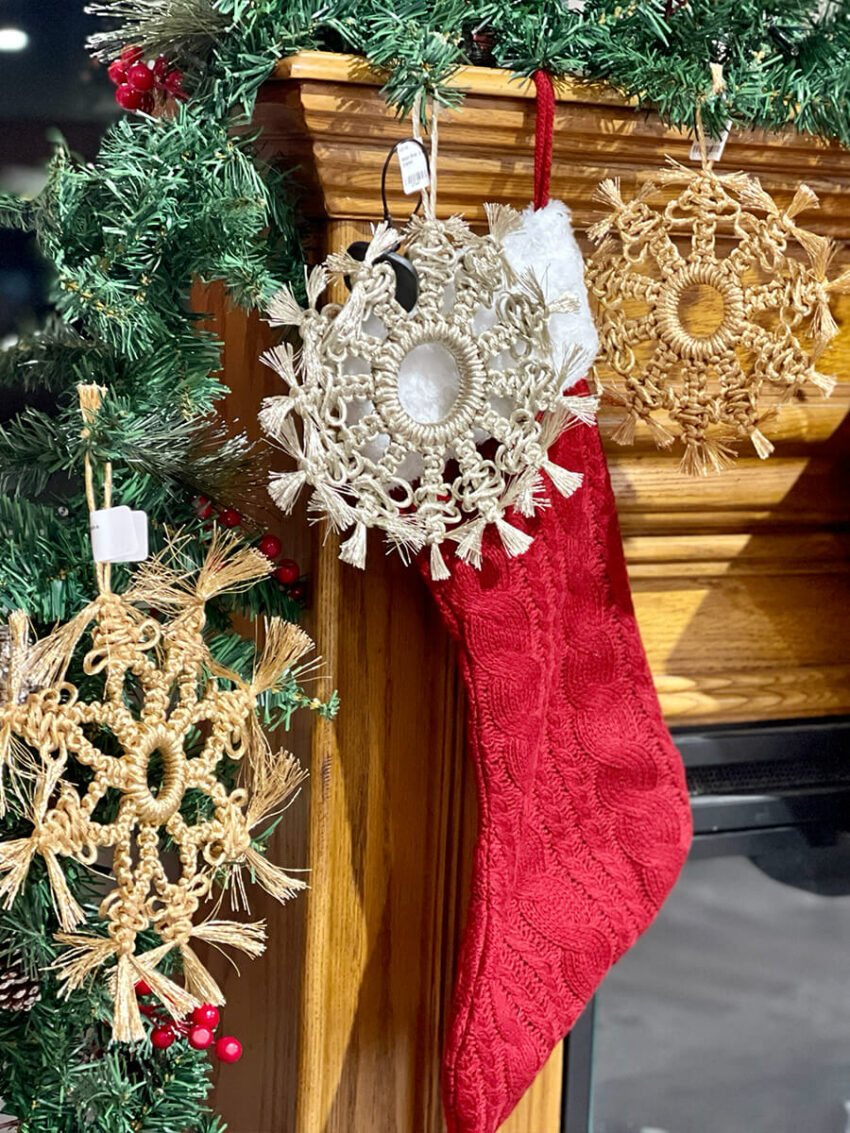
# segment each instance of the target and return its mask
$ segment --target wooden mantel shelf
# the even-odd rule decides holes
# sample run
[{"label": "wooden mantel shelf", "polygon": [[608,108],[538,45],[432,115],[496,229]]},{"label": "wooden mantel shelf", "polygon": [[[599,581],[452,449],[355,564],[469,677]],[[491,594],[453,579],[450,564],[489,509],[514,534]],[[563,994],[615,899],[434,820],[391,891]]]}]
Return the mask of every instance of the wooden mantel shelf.
[{"label": "wooden mantel shelf", "polygon": [[[384,86],[386,75],[369,65],[364,58],[356,55],[315,51],[306,51],[277,61],[271,81],[303,80]],[[446,81],[446,86],[468,94],[496,97],[513,96],[535,99],[535,85],[530,79],[514,76],[510,72],[492,67],[462,66]],[[564,102],[582,102],[590,104],[636,105],[636,100],[626,100],[621,93],[606,85],[575,80],[558,80],[554,83],[557,100]]]},{"label": "wooden mantel shelf", "polygon": [[[277,848],[278,860],[310,864],[313,889],[296,913],[268,908],[273,950],[234,986],[227,1023],[249,1037],[272,1014],[241,1067],[229,1068],[218,1096],[236,1133],[440,1133],[439,1049],[462,913],[469,849],[475,826],[472,785],[463,750],[463,701],[452,650],[419,577],[372,544],[365,573],[339,563],[335,539],[323,541],[302,515],[277,525],[286,546],[313,574],[313,632],[344,706],[336,724],[321,727],[314,737],[309,807],[290,811],[276,838],[297,835],[300,812],[303,838]],[[840,378],[833,399],[801,398],[766,430],[777,445],[767,462],[745,453],[732,471],[692,481],[677,473],[677,456],[658,452],[640,433],[634,449],[607,448],[638,616],[663,708],[671,725],[850,713],[850,296],[835,303],[841,334],[818,367]],[[305,215],[313,221],[316,259],[361,237],[380,215],[380,173],[387,151],[407,130],[380,96],[381,78],[353,57],[308,52],[280,62],[257,102],[256,118],[267,154],[293,169]],[[439,210],[481,222],[487,200],[526,205],[532,190],[534,115],[533,88],[497,70],[465,68],[454,77],[464,102],[440,117]],[[672,157],[687,162],[691,140],[603,88],[572,82],[558,88],[551,192],[570,205],[579,234],[599,214],[593,191],[603,177],[617,176],[628,195]],[[732,135],[721,168],[753,170],[779,199],[788,199],[803,177],[820,196],[821,209],[803,215],[805,225],[845,242],[850,236],[850,153],[788,133]],[[254,423],[262,398],[277,391],[277,379],[256,360],[270,342],[269,331],[211,294],[205,297],[224,337],[229,416]],[[558,1054],[503,1133],[558,1133],[560,1062]],[[399,220],[411,206],[397,188],[389,203]]]}]

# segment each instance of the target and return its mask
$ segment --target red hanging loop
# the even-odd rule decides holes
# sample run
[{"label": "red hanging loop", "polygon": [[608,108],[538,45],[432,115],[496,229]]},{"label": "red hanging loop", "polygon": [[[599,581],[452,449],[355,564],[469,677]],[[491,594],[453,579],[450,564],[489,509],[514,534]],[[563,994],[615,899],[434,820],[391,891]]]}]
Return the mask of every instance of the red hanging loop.
[{"label": "red hanging loop", "polygon": [[552,161],[552,154],[555,102],[554,89],[551,76],[547,71],[540,69],[533,74],[536,92],[535,156],[534,161],[534,209],[539,210],[548,203]]}]

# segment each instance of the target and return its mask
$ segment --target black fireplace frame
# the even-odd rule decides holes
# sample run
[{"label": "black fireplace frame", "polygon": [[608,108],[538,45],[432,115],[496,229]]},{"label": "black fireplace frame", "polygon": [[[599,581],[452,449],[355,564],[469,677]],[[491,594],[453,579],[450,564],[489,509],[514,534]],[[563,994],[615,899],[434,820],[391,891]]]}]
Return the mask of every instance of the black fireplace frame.
[{"label": "black fireplace frame", "polygon": [[[690,857],[755,856],[835,845],[847,837],[850,816],[850,717],[677,729],[672,734],[686,767],[694,822],[694,837]],[[591,1000],[565,1041],[560,1133],[592,1133],[592,1083],[595,1000]]]}]

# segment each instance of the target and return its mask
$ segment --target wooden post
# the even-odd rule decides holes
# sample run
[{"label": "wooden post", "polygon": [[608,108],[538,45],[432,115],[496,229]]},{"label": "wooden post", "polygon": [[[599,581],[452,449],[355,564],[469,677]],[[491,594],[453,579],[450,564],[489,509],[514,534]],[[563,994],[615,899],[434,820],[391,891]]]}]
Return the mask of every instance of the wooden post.
[{"label": "wooden post", "polygon": [[[472,776],[463,751],[463,698],[451,645],[415,568],[406,568],[373,540],[365,573],[338,563],[336,539],[307,526],[303,514],[276,528],[314,575],[312,629],[326,664],[325,688],[338,687],[343,707],[336,724],[320,724],[313,734],[310,787],[282,826],[286,864],[308,863],[312,888],[295,909],[260,908],[270,919],[270,953],[227,984],[227,1025],[247,1039],[244,1062],[221,1073],[216,1099],[235,1133],[440,1133],[439,1058],[463,913],[475,816]],[[691,482],[676,473],[677,457],[658,452],[640,432],[635,449],[609,451],[638,615],[666,715],[672,724],[850,713],[850,503],[847,330],[819,367],[842,379],[832,399],[799,399],[770,431],[778,451],[766,463],[744,455],[733,471]],[[387,150],[407,129],[380,99],[378,83],[359,59],[307,52],[283,63],[262,93],[256,116],[267,153],[298,167],[296,176],[325,252],[344,248],[380,217],[380,172]],[[455,79],[468,93],[464,104],[441,120],[440,211],[482,221],[484,200],[526,204],[532,189],[533,91],[496,71],[468,68]],[[689,140],[605,91],[575,84],[558,90],[552,191],[571,206],[580,231],[596,213],[592,192],[603,176],[619,176],[628,194],[671,156],[686,161]],[[789,199],[800,176],[821,196],[822,209],[803,220],[818,232],[850,236],[850,154],[789,134],[732,136],[722,165],[757,171],[770,192]],[[233,391],[226,412],[253,428],[261,397],[277,391],[277,379],[256,360],[269,334],[212,295],[206,297],[226,341],[224,378]],[[558,1133],[561,1063],[559,1050],[504,1130],[508,1133]],[[396,190],[389,203],[400,220],[410,205]],[[850,309],[845,298],[836,305],[839,321]]]}]

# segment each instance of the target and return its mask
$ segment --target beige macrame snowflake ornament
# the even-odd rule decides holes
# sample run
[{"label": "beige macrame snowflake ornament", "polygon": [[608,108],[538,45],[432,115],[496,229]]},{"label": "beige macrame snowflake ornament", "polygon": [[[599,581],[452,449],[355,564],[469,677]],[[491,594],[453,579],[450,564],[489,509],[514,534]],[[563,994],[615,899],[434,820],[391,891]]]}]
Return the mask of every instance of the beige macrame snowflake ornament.
[{"label": "beige macrame snowflake ornament", "polygon": [[[612,438],[623,444],[632,443],[636,422],[643,422],[660,447],[683,443],[682,470],[698,474],[727,467],[735,455],[734,442],[749,438],[760,457],[767,457],[774,448],[759,427],[781,405],[809,385],[828,395],[836,382],[816,369],[818,359],[838,329],[829,308],[830,293],[846,289],[847,273],[830,283],[827,272],[833,249],[829,239],[798,227],[795,217],[818,202],[813,191],[801,184],[787,208],[780,208],[754,177],[740,173],[718,175],[708,166],[693,170],[676,165],[645,185],[632,201],[623,199],[616,181],[603,181],[597,196],[612,210],[588,232],[598,246],[587,264],[587,283],[599,327],[601,363],[597,371],[610,396],[626,408],[627,416]],[[680,191],[666,203],[660,191],[672,187]]]},{"label": "beige macrame snowflake ornament", "polygon": [[[56,964],[70,991],[102,965],[114,962],[110,983],[114,1000],[113,1035],[119,1041],[145,1037],[133,987],[141,979],[177,1018],[199,1002],[223,1003],[223,995],[190,945],[194,941],[234,946],[256,957],[264,948],[264,925],[222,920],[213,915],[194,923],[215,884],[233,883],[240,892],[242,868],[281,901],[304,886],[271,863],[252,845],[252,830],[287,798],[303,777],[296,761],[284,752],[273,754],[255,719],[256,698],[277,684],[312,644],[300,628],[273,618],[267,627],[265,648],[250,683],[215,663],[204,640],[205,603],[217,594],[237,590],[268,574],[273,564],[256,550],[239,547],[231,537],[215,535],[203,568],[194,576],[178,572],[160,559],[141,565],[128,592],[113,594],[100,567],[101,594],[71,621],[32,646],[26,646],[18,614],[10,635],[20,646],[7,670],[15,676],[0,709],[0,761],[26,805],[31,834],[0,844],[0,898],[10,907],[37,855],[44,861],[66,949]],[[113,885],[99,906],[108,928],[106,937],[76,930],[85,917],[67,885],[60,856],[93,865],[103,852],[111,853]],[[94,699],[81,700],[77,687],[65,680],[69,662],[82,642],[84,673],[99,686]],[[185,987],[162,974],[157,966],[174,948],[180,952]],[[238,786],[226,787],[217,771],[230,760],[241,765]],[[138,936],[149,929],[160,938],[157,947],[142,950]],[[166,840],[173,849],[170,867],[162,857]],[[23,696],[31,673],[40,687]],[[153,607],[167,616],[161,622],[146,612]]]},{"label": "beige macrame snowflake ornament", "polygon": [[[554,290],[558,269],[538,274],[515,266],[521,257],[508,252],[511,240],[522,242],[523,215],[508,207],[487,206],[489,233],[478,236],[460,219],[413,218],[401,236],[385,224],[377,228],[362,263],[346,253],[332,256],[308,275],[308,309],[302,310],[288,290],[278,295],[269,309],[271,324],[297,327],[303,344],[299,356],[284,344],[263,357],[289,385],[287,395],[268,399],[260,417],[264,428],[296,462],[296,470],[275,475],[270,491],[275,503],[288,512],[305,484],[312,488],[310,508],[340,532],[348,531],[339,558],[360,568],[365,565],[367,528],[376,527],[405,556],[430,546],[432,577],[445,578],[450,574],[439,548],[449,539],[456,544],[459,557],[478,567],[485,526],[494,524],[509,555],[522,554],[532,540],[505,517],[509,507],[530,516],[540,504],[544,473],[565,496],[576,490],[582,477],[551,462],[547,450],[568,422],[595,420],[596,399],[564,396],[562,391],[585,374],[597,345],[588,314],[584,341],[565,342],[557,320],[583,318],[587,299],[571,290]],[[396,299],[396,275],[385,254],[400,245],[418,277],[418,300],[409,313]],[[575,281],[582,290],[581,260],[563,204],[545,218],[563,238],[559,253],[575,267]],[[333,276],[346,276],[352,288],[346,303],[317,305]]]}]

